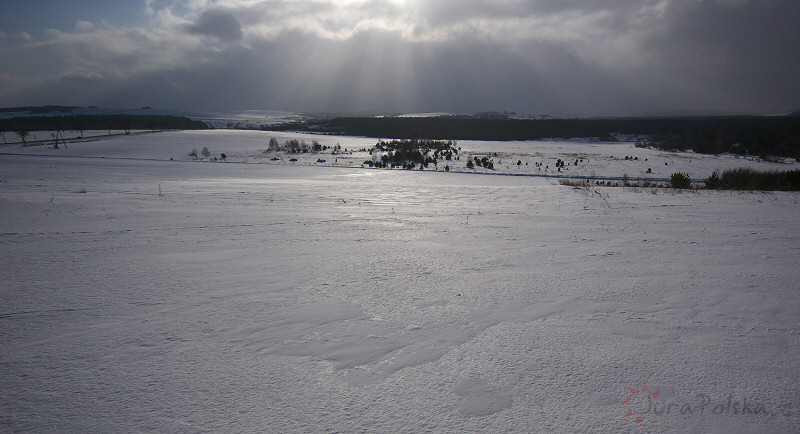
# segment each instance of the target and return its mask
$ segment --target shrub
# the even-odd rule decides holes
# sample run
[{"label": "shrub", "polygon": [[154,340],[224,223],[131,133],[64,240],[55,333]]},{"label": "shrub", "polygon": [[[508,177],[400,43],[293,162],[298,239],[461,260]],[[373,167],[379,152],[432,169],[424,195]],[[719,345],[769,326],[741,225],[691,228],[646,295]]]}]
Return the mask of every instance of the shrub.
[{"label": "shrub", "polygon": [[796,170],[789,171],[784,173],[784,180],[783,178],[784,187],[789,190],[796,191],[800,190],[800,169],[794,169]]},{"label": "shrub", "polygon": [[727,189],[750,190],[762,190],[766,191],[775,190],[788,190],[795,191],[800,190],[800,169],[784,172],[770,171],[766,172],[762,172],[747,168],[740,168],[722,172],[721,187]]},{"label": "shrub", "polygon": [[201,154],[204,156],[202,157],[208,158],[211,154],[207,147],[203,147],[201,151]]},{"label": "shrub", "polygon": [[757,190],[764,189],[766,183],[765,181],[766,173],[760,173],[752,169],[746,168],[739,168],[737,169],[727,170],[723,172],[722,178],[725,188],[740,190]]},{"label": "shrub", "polygon": [[187,155],[191,157],[192,157],[196,159],[198,156],[197,150],[196,149],[192,149],[192,151]]},{"label": "shrub", "polygon": [[709,189],[719,189],[721,186],[721,182],[719,176],[715,170],[710,177],[706,179],[705,184],[706,188]]},{"label": "shrub", "polygon": [[681,189],[686,189],[691,188],[691,180],[688,174],[684,173],[677,172],[672,174],[670,180],[670,184],[672,188]]},{"label": "shrub", "polygon": [[576,187],[585,187],[589,186],[589,180],[573,179],[563,179],[559,181],[561,185]]}]

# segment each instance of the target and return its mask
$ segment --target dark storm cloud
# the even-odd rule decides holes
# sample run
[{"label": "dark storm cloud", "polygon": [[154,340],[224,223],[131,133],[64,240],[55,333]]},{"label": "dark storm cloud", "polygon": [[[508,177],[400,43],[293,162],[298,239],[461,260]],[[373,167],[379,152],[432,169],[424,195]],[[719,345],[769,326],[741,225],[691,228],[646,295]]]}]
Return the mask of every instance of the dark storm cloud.
[{"label": "dark storm cloud", "polygon": [[[177,68],[167,71],[147,71],[123,79],[77,75],[65,76],[41,90],[49,97],[67,97],[71,93],[80,93],[86,100],[108,105],[119,105],[118,101],[127,101],[126,106],[150,106],[173,107],[178,100],[185,107],[206,110],[252,107],[279,107],[283,109],[303,111],[456,111],[469,113],[484,110],[503,110],[520,106],[535,114],[554,113],[554,108],[566,107],[581,112],[593,112],[598,104],[616,111],[628,110],[634,100],[638,109],[642,103],[612,80],[587,70],[577,58],[564,51],[545,44],[536,49],[536,55],[549,60],[533,71],[526,61],[481,40],[473,40],[458,44],[419,43],[411,50],[400,36],[365,33],[346,41],[327,40],[316,36],[293,31],[273,41],[264,41],[252,47],[225,50],[205,55],[208,59],[203,68]],[[384,49],[401,55],[400,59],[379,56]]]},{"label": "dark storm cloud", "polygon": [[660,87],[673,95],[654,95],[659,99],[671,104],[678,104],[684,100],[690,106],[712,105],[720,110],[764,112],[784,108],[797,107],[800,102],[800,88],[794,85],[791,77],[800,75],[800,57],[792,54],[800,42],[800,32],[793,30],[800,17],[800,3],[784,1],[721,1],[671,2],[664,8],[658,24],[642,34],[632,53],[653,64],[645,70],[650,74],[639,81],[654,88],[660,83],[665,83]]},{"label": "dark storm cloud", "polygon": [[793,54],[800,41],[794,27],[800,19],[800,3],[777,0],[653,0],[537,1],[505,0],[441,0],[436,2],[380,0],[345,2],[314,0],[239,2],[230,0],[177,15],[172,8],[153,12],[153,22],[146,28],[110,28],[79,26],[85,31],[72,33],[51,32],[45,40],[30,41],[14,35],[0,35],[0,55],[22,61],[0,68],[0,90],[7,101],[78,104],[149,105],[187,109],[271,108],[310,111],[444,111],[512,110],[529,113],[612,115],[687,111],[768,113],[800,108],[800,89],[794,84],[800,73],[800,58]]},{"label": "dark storm cloud", "polygon": [[240,40],[243,36],[241,25],[231,13],[225,11],[214,9],[209,9],[200,14],[195,23],[187,25],[187,30],[191,33],[201,35],[214,36],[224,40]]}]

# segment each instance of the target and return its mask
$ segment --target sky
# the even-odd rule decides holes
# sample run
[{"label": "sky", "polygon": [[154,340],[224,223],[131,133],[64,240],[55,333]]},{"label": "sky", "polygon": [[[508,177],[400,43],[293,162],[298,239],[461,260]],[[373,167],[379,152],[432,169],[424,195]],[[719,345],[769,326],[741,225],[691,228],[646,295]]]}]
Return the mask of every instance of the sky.
[{"label": "sky", "polygon": [[680,114],[775,114],[800,109],[800,30],[800,2],[793,0],[195,0],[0,0],[0,107],[50,104],[125,108],[148,107],[187,111],[281,110],[306,112],[373,113],[512,111],[522,114],[568,116],[626,116]]}]

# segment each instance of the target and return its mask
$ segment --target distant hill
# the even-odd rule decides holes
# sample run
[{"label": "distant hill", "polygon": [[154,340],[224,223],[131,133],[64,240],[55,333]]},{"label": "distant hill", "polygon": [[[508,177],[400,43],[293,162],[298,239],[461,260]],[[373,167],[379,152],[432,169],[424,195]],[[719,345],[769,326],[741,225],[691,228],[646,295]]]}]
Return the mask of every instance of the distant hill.
[{"label": "distant hill", "polygon": [[186,117],[195,117],[188,113],[177,111],[162,109],[155,109],[151,107],[131,108],[121,108],[90,106],[86,107],[76,106],[46,105],[42,106],[32,106],[18,107],[0,108],[0,119],[5,118],[28,116],[54,116],[77,115],[158,115]]},{"label": "distant hill", "polygon": [[22,107],[0,108],[0,113],[11,114],[15,115],[26,114],[33,115],[49,113],[71,113],[73,109],[79,109],[79,106],[69,106],[47,105],[45,106],[28,106]]},{"label": "distant hill", "polygon": [[46,116],[20,116],[12,118],[0,119],[0,131],[55,131],[76,130],[80,131],[87,130],[156,130],[179,129],[190,130],[205,129],[209,127],[203,122],[184,117],[157,115],[118,114],[109,115],[72,115],[60,116],[56,115]]}]

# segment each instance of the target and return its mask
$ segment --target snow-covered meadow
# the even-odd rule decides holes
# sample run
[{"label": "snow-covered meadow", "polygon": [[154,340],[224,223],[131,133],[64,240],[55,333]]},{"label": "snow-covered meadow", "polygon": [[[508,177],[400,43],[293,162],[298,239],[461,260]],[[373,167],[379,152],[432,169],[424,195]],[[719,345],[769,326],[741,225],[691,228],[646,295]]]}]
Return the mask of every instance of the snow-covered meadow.
[{"label": "snow-covered meadow", "polygon": [[[800,194],[562,186],[552,175],[566,174],[604,179],[650,175],[655,180],[681,170],[697,181],[725,168],[796,169],[798,165],[634,148],[631,143],[561,142],[459,142],[463,155],[491,155],[497,169],[479,176],[454,163],[451,171],[362,169],[365,153],[289,155],[263,152],[270,137],[313,140],[354,150],[375,145],[375,139],[241,131],[193,131],[111,137],[55,149],[43,146],[0,145],[0,430],[48,432],[134,431],[339,432],[800,432],[800,292]],[[204,148],[227,161],[196,160],[187,153]],[[585,160],[553,174],[555,158]]]}]

